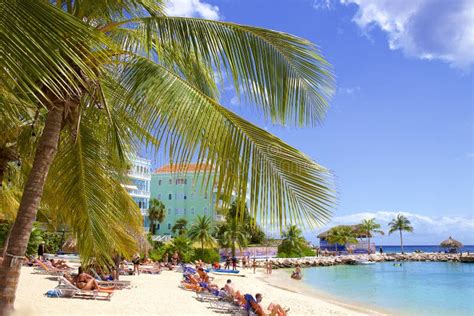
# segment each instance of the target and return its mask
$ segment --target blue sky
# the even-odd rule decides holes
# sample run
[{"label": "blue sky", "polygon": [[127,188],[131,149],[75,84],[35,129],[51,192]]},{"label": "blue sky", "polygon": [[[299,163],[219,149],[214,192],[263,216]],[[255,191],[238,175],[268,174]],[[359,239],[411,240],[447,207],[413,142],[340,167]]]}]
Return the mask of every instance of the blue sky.
[{"label": "blue sky", "polygon": [[[202,17],[258,26],[290,33],[310,40],[318,45],[325,56],[333,65],[337,80],[337,90],[324,123],[320,127],[300,129],[275,126],[256,118],[248,105],[238,103],[234,91],[225,91],[221,102],[251,121],[267,129],[333,171],[336,181],[339,201],[331,225],[342,223],[358,223],[360,219],[374,217],[384,225],[398,212],[405,213],[415,226],[415,233],[406,235],[406,244],[435,244],[451,235],[467,244],[474,244],[474,154],[473,81],[472,66],[474,62],[474,1],[413,0],[409,1],[327,0],[171,0],[169,13],[173,15]],[[397,244],[397,236],[386,236],[376,241],[383,244]],[[322,229],[306,234],[313,241],[314,235]]]}]

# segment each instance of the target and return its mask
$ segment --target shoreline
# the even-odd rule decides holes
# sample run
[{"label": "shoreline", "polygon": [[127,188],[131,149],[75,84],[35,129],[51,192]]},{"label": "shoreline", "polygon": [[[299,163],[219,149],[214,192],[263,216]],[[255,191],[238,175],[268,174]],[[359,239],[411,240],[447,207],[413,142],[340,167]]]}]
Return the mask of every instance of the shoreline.
[{"label": "shoreline", "polygon": [[357,313],[360,313],[368,315],[391,315],[392,313],[379,307],[366,305],[358,302],[345,302],[339,297],[329,294],[323,290],[317,289],[302,281],[290,279],[290,274],[292,269],[278,269],[274,270],[271,277],[266,277],[266,275],[257,277],[261,281],[266,283],[270,286],[312,298],[315,298],[331,304],[337,305],[343,308],[348,309]]},{"label": "shoreline", "polygon": [[[182,278],[181,273],[165,271],[158,275],[141,274],[140,276],[122,276],[122,280],[131,280],[132,289],[116,290],[110,301],[103,301],[65,298],[49,298],[42,295],[47,291],[53,289],[57,284],[56,277],[34,273],[33,268],[23,266],[16,298],[14,315],[160,315],[217,315],[221,313],[211,308],[209,303],[196,300],[196,294],[190,291],[186,291],[178,287],[179,283]],[[283,270],[275,273],[269,277],[265,275],[263,269],[257,269],[256,275],[250,269],[242,271],[246,277],[209,274],[215,278],[213,282],[220,286],[224,285],[227,279],[231,279],[236,290],[254,295],[261,292],[264,297],[263,303],[265,307],[274,302],[290,308],[289,315],[329,315],[333,316],[372,315],[383,315],[384,313],[363,306],[344,303],[319,294],[302,284],[292,284],[288,282],[289,278]]]}]

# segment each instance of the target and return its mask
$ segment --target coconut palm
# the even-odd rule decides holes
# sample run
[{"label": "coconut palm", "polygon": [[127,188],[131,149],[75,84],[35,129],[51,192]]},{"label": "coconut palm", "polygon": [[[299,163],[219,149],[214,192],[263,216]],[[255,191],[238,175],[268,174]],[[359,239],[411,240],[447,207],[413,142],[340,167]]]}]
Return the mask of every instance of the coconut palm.
[{"label": "coconut palm", "polygon": [[363,219],[360,225],[359,224],[359,229],[360,231],[365,233],[367,237],[368,245],[368,253],[370,253],[371,252],[370,247],[370,240],[372,235],[376,233],[383,235],[384,235],[384,232],[380,229],[381,225],[377,223],[376,223],[374,218],[370,219]]},{"label": "coconut palm", "polygon": [[189,230],[188,233],[189,238],[193,241],[199,241],[201,245],[201,249],[203,250],[205,245],[213,245],[215,241],[211,233],[213,227],[213,223],[211,218],[207,216],[202,216],[198,215]]},{"label": "coconut palm", "polygon": [[157,222],[161,224],[164,220],[166,216],[166,208],[162,201],[154,198],[150,199],[149,203],[148,214],[148,218],[150,221],[150,233],[154,234],[156,229],[155,228],[155,222]]},{"label": "coconut palm", "polygon": [[353,244],[357,243],[357,239],[353,227],[349,226],[338,226],[331,229],[328,234],[327,239],[331,244],[335,244],[336,249],[336,253],[338,251],[337,246],[338,244],[344,246],[348,244]]},{"label": "coconut palm", "polygon": [[179,218],[181,219],[177,219],[171,230],[172,230],[173,235],[177,233],[179,237],[180,236],[186,235],[187,229],[187,225],[188,223],[186,219],[184,218]]},{"label": "coconut palm", "polygon": [[[135,248],[134,243],[124,226],[114,224],[140,221],[139,210],[119,187],[126,173],[127,153],[136,150],[141,143],[152,145],[165,144],[165,150],[172,160],[183,165],[198,156],[198,164],[211,163],[219,176],[213,179],[219,196],[231,197],[234,190],[240,197],[245,197],[249,188],[251,210],[278,226],[290,214],[299,221],[314,224],[322,223],[329,218],[334,198],[328,171],[291,146],[233,113],[217,102],[218,94],[216,80],[224,76],[233,82],[237,94],[243,93],[248,101],[259,107],[267,118],[274,123],[302,126],[318,124],[324,116],[332,89],[332,77],[329,65],[310,42],[288,34],[226,22],[165,16],[161,0],[86,0],[64,1],[11,0],[2,4],[0,19],[1,42],[0,61],[0,104],[3,118],[28,117],[37,128],[35,139],[27,143],[31,150],[31,162],[23,188],[23,192],[0,275],[0,306],[3,310],[12,308],[20,267],[13,258],[24,256],[29,235],[42,197],[48,192],[57,198],[53,208],[67,207],[62,216],[76,234],[81,255],[89,257],[102,255],[108,245],[129,245],[128,249]],[[116,217],[115,210],[129,210]]]},{"label": "coconut palm", "polygon": [[393,218],[391,222],[389,222],[389,234],[390,234],[398,230],[399,231],[400,239],[401,251],[403,255],[404,252],[402,231],[411,232],[413,232],[413,227],[409,224],[411,224],[407,217],[403,216],[405,215],[398,214],[397,217]]},{"label": "coconut palm", "polygon": [[220,228],[223,233],[221,235],[220,244],[225,247],[231,249],[231,253],[234,258],[237,248],[241,249],[247,245],[248,241],[248,235],[243,224],[239,220],[239,219],[235,217],[230,219],[227,219],[225,224]]},{"label": "coconut palm", "polygon": [[281,234],[282,240],[282,245],[281,245],[283,249],[289,249],[288,253],[296,252],[296,253],[300,254],[302,250],[306,243],[306,241],[302,234],[301,230],[295,225],[291,225]]}]

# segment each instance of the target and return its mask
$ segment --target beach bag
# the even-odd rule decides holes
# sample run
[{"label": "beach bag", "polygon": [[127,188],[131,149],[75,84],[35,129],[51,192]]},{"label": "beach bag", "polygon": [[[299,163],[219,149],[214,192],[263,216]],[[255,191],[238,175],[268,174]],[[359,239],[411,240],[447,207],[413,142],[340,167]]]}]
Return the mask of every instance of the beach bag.
[{"label": "beach bag", "polygon": [[52,289],[54,290],[50,290],[45,293],[45,294],[47,297],[58,298],[62,296],[61,290],[59,289]]}]

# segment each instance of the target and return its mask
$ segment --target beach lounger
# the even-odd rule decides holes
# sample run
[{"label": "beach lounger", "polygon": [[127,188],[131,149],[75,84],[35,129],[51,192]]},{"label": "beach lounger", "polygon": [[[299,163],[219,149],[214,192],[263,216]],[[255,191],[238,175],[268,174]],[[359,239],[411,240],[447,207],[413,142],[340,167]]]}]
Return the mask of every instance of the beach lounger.
[{"label": "beach lounger", "polygon": [[37,265],[36,270],[39,274],[40,273],[51,275],[61,275],[65,273],[67,273],[71,271],[70,269],[64,270],[66,269],[59,269],[45,263],[40,260],[35,260],[35,264]]},{"label": "beach lounger", "polygon": [[103,287],[113,287],[118,290],[125,289],[130,289],[131,287],[131,281],[125,280],[102,280],[95,270],[92,267],[90,270],[96,279],[99,285]]},{"label": "beach lounger", "polygon": [[106,300],[110,301],[114,291],[113,289],[87,290],[81,290],[71,283],[65,278],[59,275],[58,279],[59,285],[55,288],[61,291],[61,297],[72,298],[94,299],[97,300]]}]

